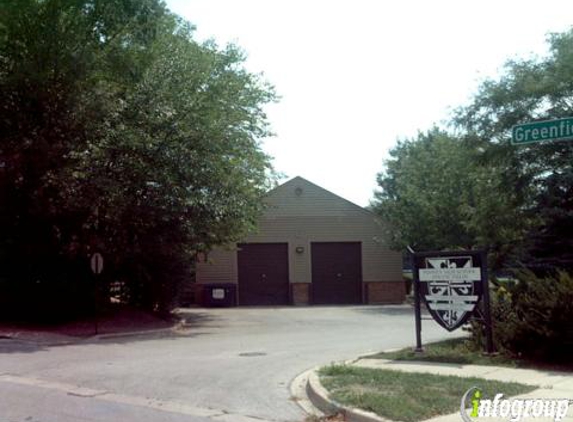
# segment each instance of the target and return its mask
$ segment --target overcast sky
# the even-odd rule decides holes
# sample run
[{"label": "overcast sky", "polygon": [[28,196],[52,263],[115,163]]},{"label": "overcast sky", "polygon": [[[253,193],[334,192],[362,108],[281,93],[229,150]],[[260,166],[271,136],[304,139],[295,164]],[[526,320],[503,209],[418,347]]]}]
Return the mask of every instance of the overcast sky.
[{"label": "overcast sky", "polygon": [[456,1],[294,0],[166,0],[170,9],[196,25],[198,40],[213,38],[221,45],[232,42],[242,47],[248,55],[246,66],[251,71],[264,74],[265,79],[274,85],[282,99],[266,109],[276,136],[265,141],[263,147],[274,159],[274,167],[289,178],[299,175],[343,197],[363,206],[368,205],[376,187],[375,178],[397,139],[414,136],[447,119],[454,108],[468,102],[481,80],[498,74],[507,59],[546,54],[547,48],[545,41],[547,33],[566,31],[573,23],[573,0],[513,1],[504,0]]}]

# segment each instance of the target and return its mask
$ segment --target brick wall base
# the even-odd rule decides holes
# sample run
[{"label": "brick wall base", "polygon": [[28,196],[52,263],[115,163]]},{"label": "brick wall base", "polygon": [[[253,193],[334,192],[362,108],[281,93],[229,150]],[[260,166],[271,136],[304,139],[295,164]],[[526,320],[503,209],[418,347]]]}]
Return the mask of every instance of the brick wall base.
[{"label": "brick wall base", "polygon": [[310,284],[306,283],[291,283],[292,299],[292,304],[296,306],[302,306],[310,304]]},{"label": "brick wall base", "polygon": [[405,283],[402,281],[390,282],[366,282],[366,304],[397,304],[405,302]]},{"label": "brick wall base", "polygon": [[[364,291],[365,295],[365,303],[370,304],[397,304],[405,302],[405,285],[404,281],[399,281],[395,282],[366,282]],[[308,283],[291,283],[291,290],[292,304],[296,306],[305,306],[310,305],[310,290],[311,285]],[[205,286],[199,284],[195,284],[195,303],[201,306],[206,306],[205,296],[206,292]]]}]

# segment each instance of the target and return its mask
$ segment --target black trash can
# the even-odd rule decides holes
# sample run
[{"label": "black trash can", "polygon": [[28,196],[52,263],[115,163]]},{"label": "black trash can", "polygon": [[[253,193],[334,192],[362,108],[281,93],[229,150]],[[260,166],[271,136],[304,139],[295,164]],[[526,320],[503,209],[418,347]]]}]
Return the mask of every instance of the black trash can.
[{"label": "black trash can", "polygon": [[203,302],[205,306],[212,307],[229,307],[236,306],[236,285],[231,283],[222,283],[220,284],[210,284],[204,286],[204,293]]}]

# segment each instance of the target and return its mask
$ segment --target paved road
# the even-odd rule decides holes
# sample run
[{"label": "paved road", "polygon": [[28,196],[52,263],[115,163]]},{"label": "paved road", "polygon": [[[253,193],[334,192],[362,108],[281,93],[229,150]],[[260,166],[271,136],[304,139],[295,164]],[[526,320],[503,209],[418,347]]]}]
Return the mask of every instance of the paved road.
[{"label": "paved road", "polygon": [[[303,421],[304,415],[290,397],[289,384],[296,375],[311,367],[354,357],[359,354],[412,345],[414,337],[413,308],[406,306],[358,306],[347,307],[194,309],[183,311],[191,326],[184,334],[176,336],[144,336],[110,340],[86,341],[74,345],[47,347],[10,340],[0,340],[0,422],[153,421],[229,422],[284,421]],[[445,338],[451,335],[431,321],[424,321],[423,341]]]}]

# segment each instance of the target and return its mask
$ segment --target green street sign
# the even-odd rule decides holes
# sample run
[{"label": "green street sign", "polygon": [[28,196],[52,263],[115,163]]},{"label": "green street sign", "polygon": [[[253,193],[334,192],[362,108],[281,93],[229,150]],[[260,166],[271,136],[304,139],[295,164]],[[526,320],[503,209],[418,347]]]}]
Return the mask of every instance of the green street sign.
[{"label": "green street sign", "polygon": [[517,125],[512,128],[512,144],[517,145],[527,144],[536,142],[547,141],[569,140],[573,140],[573,118],[563,118],[561,119],[539,121],[525,124]]}]

